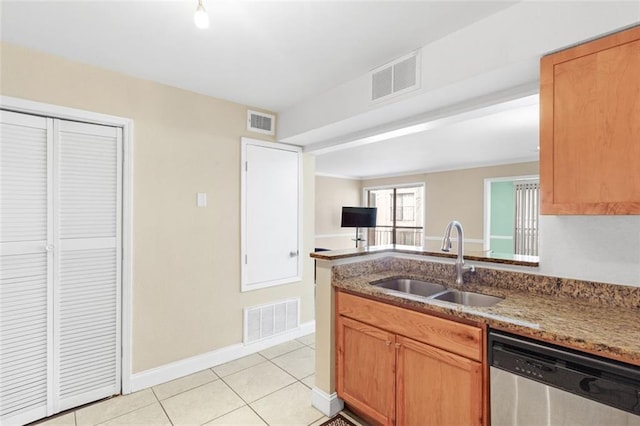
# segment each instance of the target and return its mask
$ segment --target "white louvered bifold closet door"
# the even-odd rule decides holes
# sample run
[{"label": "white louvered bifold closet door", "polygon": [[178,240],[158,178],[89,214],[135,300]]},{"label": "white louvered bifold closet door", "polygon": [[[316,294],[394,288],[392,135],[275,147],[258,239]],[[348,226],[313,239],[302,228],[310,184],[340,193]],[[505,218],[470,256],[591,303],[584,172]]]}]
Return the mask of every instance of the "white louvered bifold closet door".
[{"label": "white louvered bifold closet door", "polygon": [[0,142],[0,348],[0,424],[23,424],[89,402],[120,393],[121,192],[122,136],[118,128],[38,117],[2,111],[2,132]]},{"label": "white louvered bifold closet door", "polygon": [[56,251],[56,280],[54,300],[54,344],[55,372],[57,388],[53,391],[59,395],[59,409],[63,410],[120,392],[120,272],[121,186],[121,129],[77,122],[55,121],[54,133],[57,171],[54,186],[57,214],[54,226],[60,246]]},{"label": "white louvered bifold closet door", "polygon": [[4,111],[0,111],[0,330],[0,424],[20,424],[46,416],[50,382],[48,373],[50,353],[51,323],[50,311],[52,278],[52,252],[47,250],[52,242],[50,221],[50,161],[48,137],[49,119]]}]

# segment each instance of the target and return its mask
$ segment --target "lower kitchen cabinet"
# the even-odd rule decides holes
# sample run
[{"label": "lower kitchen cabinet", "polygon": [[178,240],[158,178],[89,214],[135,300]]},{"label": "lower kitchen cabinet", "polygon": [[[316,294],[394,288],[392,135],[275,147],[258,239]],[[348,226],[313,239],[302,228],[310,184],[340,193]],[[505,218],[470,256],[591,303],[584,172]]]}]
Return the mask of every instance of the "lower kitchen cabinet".
[{"label": "lower kitchen cabinet", "polygon": [[366,411],[373,419],[382,424],[393,424],[395,408],[395,335],[380,329],[346,318],[340,318],[338,334],[339,338],[338,352],[339,356],[338,369],[338,394],[355,408],[361,411]]},{"label": "lower kitchen cabinet", "polygon": [[397,356],[396,390],[397,400],[397,425],[477,425],[482,423],[482,364],[407,338],[397,336],[398,351]]},{"label": "lower kitchen cabinet", "polygon": [[369,420],[382,425],[482,425],[486,423],[483,409],[486,403],[483,391],[482,332],[480,328],[339,292],[337,296],[336,345],[337,370],[336,375],[337,393],[348,405]]}]

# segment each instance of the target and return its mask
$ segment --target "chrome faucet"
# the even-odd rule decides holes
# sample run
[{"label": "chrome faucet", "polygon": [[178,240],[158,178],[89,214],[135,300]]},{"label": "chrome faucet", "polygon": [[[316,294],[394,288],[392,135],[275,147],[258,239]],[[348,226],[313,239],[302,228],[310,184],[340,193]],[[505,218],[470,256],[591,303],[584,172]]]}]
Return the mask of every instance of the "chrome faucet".
[{"label": "chrome faucet", "polygon": [[450,252],[451,248],[452,248],[451,235],[452,228],[455,228],[457,232],[457,256],[455,264],[456,270],[456,284],[460,285],[464,284],[463,275],[466,271],[475,272],[475,268],[473,265],[467,266],[464,265],[463,250],[464,240],[463,229],[461,223],[453,219],[446,227],[441,249],[443,252]]}]

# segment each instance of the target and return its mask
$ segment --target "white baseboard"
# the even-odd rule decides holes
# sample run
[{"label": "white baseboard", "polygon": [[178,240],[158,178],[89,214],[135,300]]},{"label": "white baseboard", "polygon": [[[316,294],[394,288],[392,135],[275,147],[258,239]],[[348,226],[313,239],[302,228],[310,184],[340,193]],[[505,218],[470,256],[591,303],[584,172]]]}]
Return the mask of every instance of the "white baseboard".
[{"label": "white baseboard", "polygon": [[337,393],[329,394],[314,386],[312,390],[312,405],[328,417],[332,417],[342,411],[344,407],[344,401],[337,397]]},{"label": "white baseboard", "polygon": [[131,384],[131,391],[134,392],[163,383],[209,368],[258,352],[278,344],[313,333],[315,330],[315,321],[311,321],[300,325],[297,329],[261,341],[246,345],[242,344],[236,344],[206,353],[140,372],[132,375],[130,380]]}]

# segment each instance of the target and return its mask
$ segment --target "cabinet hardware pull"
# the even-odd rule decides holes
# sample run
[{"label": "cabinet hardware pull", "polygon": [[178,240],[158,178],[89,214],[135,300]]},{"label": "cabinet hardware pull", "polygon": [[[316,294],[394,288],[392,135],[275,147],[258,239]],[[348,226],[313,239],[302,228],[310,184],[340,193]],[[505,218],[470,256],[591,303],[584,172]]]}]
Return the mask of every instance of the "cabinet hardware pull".
[{"label": "cabinet hardware pull", "polygon": [[400,343],[396,343],[395,346],[398,350],[401,346],[401,344]]},{"label": "cabinet hardware pull", "polygon": [[390,346],[391,342],[392,341],[386,341],[385,344],[386,342],[386,346]]}]

